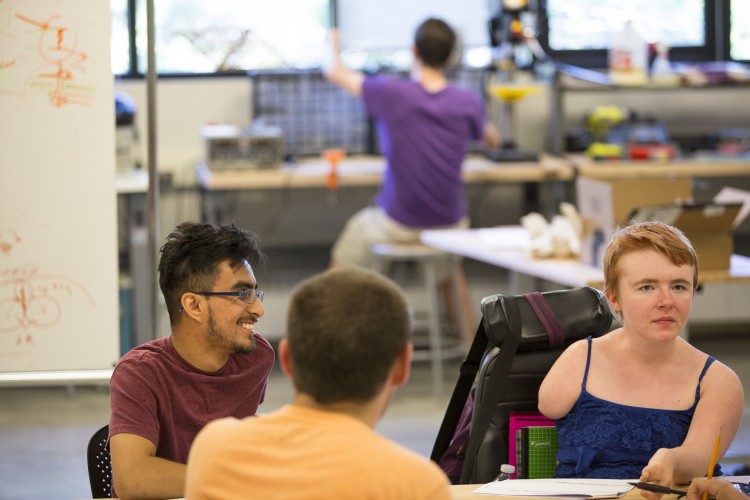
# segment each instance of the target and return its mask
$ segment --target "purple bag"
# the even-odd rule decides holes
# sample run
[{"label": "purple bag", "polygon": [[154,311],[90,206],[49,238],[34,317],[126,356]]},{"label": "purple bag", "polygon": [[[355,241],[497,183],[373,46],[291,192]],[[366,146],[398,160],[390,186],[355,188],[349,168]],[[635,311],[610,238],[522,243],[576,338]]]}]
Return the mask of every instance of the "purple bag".
[{"label": "purple bag", "polygon": [[460,483],[463,467],[465,461],[471,426],[471,422],[474,405],[474,389],[472,389],[467,398],[456,427],[456,430],[447,448],[437,463],[450,479],[451,483],[455,485]]}]

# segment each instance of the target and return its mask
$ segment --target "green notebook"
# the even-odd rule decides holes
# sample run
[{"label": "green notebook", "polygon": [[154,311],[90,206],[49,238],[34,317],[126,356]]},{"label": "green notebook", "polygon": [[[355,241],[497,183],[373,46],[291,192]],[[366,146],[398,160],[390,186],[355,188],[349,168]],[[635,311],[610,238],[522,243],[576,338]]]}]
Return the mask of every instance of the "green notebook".
[{"label": "green notebook", "polygon": [[553,426],[533,426],[525,428],[524,435],[528,434],[528,440],[526,444],[528,456],[525,467],[528,469],[528,479],[553,478],[556,473],[556,455],[558,450],[557,429]]}]

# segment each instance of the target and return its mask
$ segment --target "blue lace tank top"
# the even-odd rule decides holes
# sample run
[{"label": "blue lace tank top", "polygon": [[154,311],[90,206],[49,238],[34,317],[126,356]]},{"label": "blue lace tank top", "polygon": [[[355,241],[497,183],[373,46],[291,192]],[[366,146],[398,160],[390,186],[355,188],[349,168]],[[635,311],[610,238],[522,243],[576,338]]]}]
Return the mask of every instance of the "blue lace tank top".
[{"label": "blue lace tank top", "polygon": [[[685,410],[666,410],[622,405],[598,398],[587,392],[586,385],[591,355],[592,338],[588,337],[588,355],[580,394],[570,413],[556,421],[559,443],[557,477],[582,478],[634,479],[640,478],[643,469],[656,451],[661,448],[673,448],[681,445],[686,437],[700,394],[700,383],[708,368],[716,359],[709,356],[700,375],[693,405]],[[715,475],[721,475],[720,468],[717,464]]]}]

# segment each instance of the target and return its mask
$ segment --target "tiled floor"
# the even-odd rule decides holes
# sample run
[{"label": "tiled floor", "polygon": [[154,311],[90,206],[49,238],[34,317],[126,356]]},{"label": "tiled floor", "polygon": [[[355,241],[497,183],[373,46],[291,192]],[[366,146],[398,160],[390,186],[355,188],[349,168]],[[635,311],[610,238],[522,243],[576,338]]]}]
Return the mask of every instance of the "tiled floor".
[{"label": "tiled floor", "polygon": [[[72,389],[64,387],[30,388],[0,388],[0,500],[35,499],[71,499],[90,498],[85,453],[88,438],[109,419],[108,392],[106,387],[79,386]],[[454,383],[458,375],[458,362],[452,362],[445,377],[446,392],[438,401],[433,394],[429,366],[425,363],[416,363],[410,380],[397,394],[388,411],[378,427],[379,431],[424,455],[429,455]],[[692,331],[692,342],[701,349],[716,356],[736,371],[746,388],[750,392],[750,337],[745,329],[724,335],[713,331]],[[724,463],[731,473],[750,456],[750,406],[746,406],[744,421]],[[260,410],[270,411],[290,401],[293,388],[276,366],[272,374],[266,401]],[[488,290],[500,291],[503,287],[489,286],[474,288],[473,293],[481,297]],[[469,275],[473,285],[478,282],[474,274],[481,275],[483,270],[479,269]]]}]

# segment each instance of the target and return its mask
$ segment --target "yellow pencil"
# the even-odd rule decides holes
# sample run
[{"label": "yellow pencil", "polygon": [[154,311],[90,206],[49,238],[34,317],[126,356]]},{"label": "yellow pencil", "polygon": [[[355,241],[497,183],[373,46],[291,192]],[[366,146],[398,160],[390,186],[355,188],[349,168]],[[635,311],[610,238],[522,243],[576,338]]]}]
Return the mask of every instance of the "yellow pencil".
[{"label": "yellow pencil", "polygon": [[[721,428],[714,444],[714,447],[709,466],[707,476],[708,479],[711,479],[717,462],[721,436]],[[707,500],[708,492],[706,491],[703,495],[702,500]]]}]

